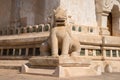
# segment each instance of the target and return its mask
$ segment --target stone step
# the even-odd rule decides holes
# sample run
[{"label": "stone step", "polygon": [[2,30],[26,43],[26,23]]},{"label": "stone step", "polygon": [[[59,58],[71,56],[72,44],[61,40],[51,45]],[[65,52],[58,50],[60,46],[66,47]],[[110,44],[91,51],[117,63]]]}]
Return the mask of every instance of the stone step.
[{"label": "stone step", "polygon": [[38,68],[40,69],[36,68],[29,68],[29,70],[25,73],[29,74],[33,74],[42,75],[47,75],[52,76],[55,71],[55,69],[53,69],[47,68],[49,69],[43,68]]},{"label": "stone step", "polygon": [[20,69],[23,64],[28,63],[28,60],[0,60],[0,69]]},{"label": "stone step", "polygon": [[34,67],[32,68],[28,66],[27,67],[27,63],[26,65],[22,66],[22,71],[21,69],[22,73],[37,75],[51,76],[60,77],[71,77],[86,76],[90,76],[101,75],[101,70],[99,73],[99,70],[96,70],[89,67],[73,67],[75,66],[71,67],[65,67],[59,66],[55,68],[51,68],[47,67],[49,68],[44,67],[40,68],[42,67],[36,68]]}]

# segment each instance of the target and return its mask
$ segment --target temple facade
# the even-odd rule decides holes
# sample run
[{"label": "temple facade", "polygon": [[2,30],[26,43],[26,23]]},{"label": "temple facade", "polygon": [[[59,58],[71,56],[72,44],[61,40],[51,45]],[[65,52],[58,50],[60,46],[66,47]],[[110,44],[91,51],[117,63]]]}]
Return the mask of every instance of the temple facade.
[{"label": "temple facade", "polygon": [[[120,72],[120,66],[119,68],[120,62],[120,0],[0,0],[0,10],[1,8],[0,15],[0,61],[5,60],[27,60],[32,57],[36,57],[41,56],[42,52],[43,51],[47,49],[46,44],[47,46],[47,42],[45,45],[43,42],[47,41],[48,38],[50,34],[50,31],[53,26],[54,22],[51,17],[53,14],[54,10],[55,10],[59,7],[61,7],[66,10],[68,17],[70,17],[69,23],[71,24],[71,30],[73,35],[78,38],[81,47],[81,51],[79,54],[79,58],[88,59],[92,60],[91,61],[91,65],[89,67],[93,69],[95,69],[102,72]],[[95,68],[99,66],[99,70],[98,69]],[[53,56],[50,50],[51,55],[49,56]],[[60,55],[60,50],[59,52],[59,57]],[[45,46],[40,46],[43,45]]]}]

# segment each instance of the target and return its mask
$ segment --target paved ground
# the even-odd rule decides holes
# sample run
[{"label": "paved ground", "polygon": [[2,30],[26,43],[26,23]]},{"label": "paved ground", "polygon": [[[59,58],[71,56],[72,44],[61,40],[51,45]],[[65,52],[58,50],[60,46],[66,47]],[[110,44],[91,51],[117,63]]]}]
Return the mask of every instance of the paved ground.
[{"label": "paved ground", "polygon": [[10,70],[6,69],[8,70],[2,69],[0,69],[0,80],[120,80],[120,73],[114,73],[112,74],[106,73],[101,76],[91,77],[82,77],[72,78],[60,79],[55,77],[47,76],[34,75],[24,74],[20,74],[18,70]]}]

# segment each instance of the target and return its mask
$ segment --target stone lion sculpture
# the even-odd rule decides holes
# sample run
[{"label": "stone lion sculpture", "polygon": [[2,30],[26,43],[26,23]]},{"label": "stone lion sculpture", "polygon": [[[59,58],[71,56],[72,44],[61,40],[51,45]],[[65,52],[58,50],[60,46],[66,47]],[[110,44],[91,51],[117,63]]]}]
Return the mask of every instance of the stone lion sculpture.
[{"label": "stone lion sculpture", "polygon": [[50,36],[46,44],[50,45],[49,46],[49,48],[48,46],[44,47],[41,45],[41,48],[48,48],[46,49],[43,51],[43,49],[41,49],[41,53],[43,53],[43,55],[47,53],[47,54],[49,53],[45,51],[49,51],[50,48],[51,50],[51,52],[52,56],[56,56],[55,57],[60,55],[61,56],[79,56],[80,54],[80,49],[81,51],[80,47],[80,43],[79,40],[72,35],[71,31],[71,27],[69,23],[67,21],[67,14],[66,10],[65,10],[60,7],[58,8],[54,11],[54,17],[53,15],[54,21],[53,20],[54,24],[53,27],[52,27],[50,32]]}]

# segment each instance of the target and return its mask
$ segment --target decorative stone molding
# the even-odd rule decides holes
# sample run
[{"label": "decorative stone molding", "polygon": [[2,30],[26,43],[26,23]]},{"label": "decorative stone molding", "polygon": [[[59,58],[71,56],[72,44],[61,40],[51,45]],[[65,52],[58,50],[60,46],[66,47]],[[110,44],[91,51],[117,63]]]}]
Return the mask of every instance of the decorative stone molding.
[{"label": "decorative stone molding", "polygon": [[40,24],[38,25],[29,26],[23,27],[17,27],[19,28],[13,27],[9,27],[1,29],[0,30],[0,36],[4,36],[13,35],[23,34],[28,33],[43,32],[49,32],[50,30],[50,25],[48,24]]},{"label": "decorative stone molding", "polygon": [[120,0],[103,0],[103,11],[106,12],[111,12],[112,9],[114,5],[117,5],[120,9],[120,4],[119,6],[120,2]]},{"label": "decorative stone molding", "polygon": [[111,11],[112,8],[114,4],[115,0],[103,0],[103,11],[109,11],[107,12]]}]

